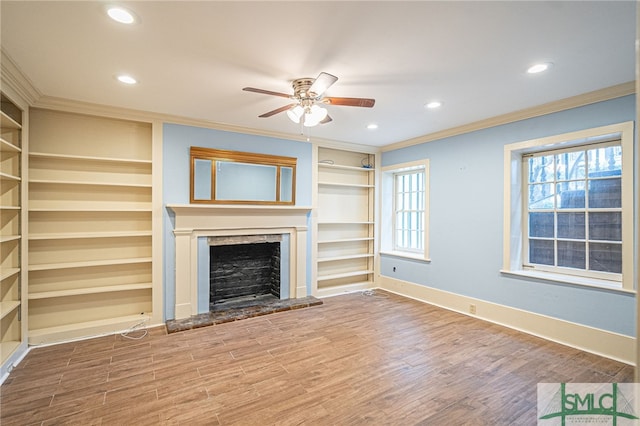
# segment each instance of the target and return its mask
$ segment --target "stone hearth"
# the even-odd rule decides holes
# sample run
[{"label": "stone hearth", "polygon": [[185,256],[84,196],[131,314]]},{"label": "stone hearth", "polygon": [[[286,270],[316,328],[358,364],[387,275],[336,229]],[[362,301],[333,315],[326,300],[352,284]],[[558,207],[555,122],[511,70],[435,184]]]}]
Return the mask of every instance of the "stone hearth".
[{"label": "stone hearth", "polygon": [[183,319],[166,321],[167,332],[172,333],[245,319],[270,314],[315,306],[322,305],[322,301],[312,296],[302,298],[281,300],[271,296],[265,296],[267,297],[222,304],[217,306],[210,312],[196,315]]}]

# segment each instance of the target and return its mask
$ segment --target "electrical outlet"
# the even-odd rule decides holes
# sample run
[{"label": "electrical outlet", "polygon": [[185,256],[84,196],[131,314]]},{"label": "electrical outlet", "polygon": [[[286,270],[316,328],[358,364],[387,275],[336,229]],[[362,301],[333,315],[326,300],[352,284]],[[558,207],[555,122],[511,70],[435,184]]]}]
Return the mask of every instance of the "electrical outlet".
[{"label": "electrical outlet", "polygon": [[469,307],[469,313],[472,314],[476,314],[476,305],[474,304],[470,304]]}]

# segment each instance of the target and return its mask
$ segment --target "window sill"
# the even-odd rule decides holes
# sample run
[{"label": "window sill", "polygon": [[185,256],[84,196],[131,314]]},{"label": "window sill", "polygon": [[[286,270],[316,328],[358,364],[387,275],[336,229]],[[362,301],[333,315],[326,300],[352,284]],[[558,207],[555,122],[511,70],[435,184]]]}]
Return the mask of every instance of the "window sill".
[{"label": "window sill", "polygon": [[636,294],[635,290],[626,289],[621,287],[621,285],[616,285],[611,281],[560,274],[539,271],[527,270],[508,270],[500,269],[501,274],[513,275],[521,277],[538,279],[542,280],[574,285],[600,289],[612,291],[629,294]]},{"label": "window sill", "polygon": [[407,259],[421,261],[426,263],[430,263],[432,259],[425,258],[423,254],[415,253],[416,254],[411,253],[396,251],[380,251],[380,255],[392,256],[394,257],[405,258]]}]

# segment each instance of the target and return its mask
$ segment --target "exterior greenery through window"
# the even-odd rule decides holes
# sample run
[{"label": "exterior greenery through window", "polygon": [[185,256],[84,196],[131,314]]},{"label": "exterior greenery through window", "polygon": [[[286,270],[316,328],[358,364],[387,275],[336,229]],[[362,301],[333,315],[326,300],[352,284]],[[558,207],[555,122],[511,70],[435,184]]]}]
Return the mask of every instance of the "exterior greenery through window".
[{"label": "exterior greenery through window", "polygon": [[539,153],[524,156],[524,171],[526,178],[527,243],[524,248],[526,266],[550,270],[560,269],[565,273],[575,273],[605,278],[617,278],[606,274],[622,274],[622,196],[621,192],[622,152],[619,139],[606,143]]},{"label": "exterior greenery through window", "polygon": [[425,194],[425,175],[424,170],[416,170],[397,173],[394,176],[395,185],[394,210],[394,250],[421,253],[424,249],[424,238],[425,232],[424,228]]}]

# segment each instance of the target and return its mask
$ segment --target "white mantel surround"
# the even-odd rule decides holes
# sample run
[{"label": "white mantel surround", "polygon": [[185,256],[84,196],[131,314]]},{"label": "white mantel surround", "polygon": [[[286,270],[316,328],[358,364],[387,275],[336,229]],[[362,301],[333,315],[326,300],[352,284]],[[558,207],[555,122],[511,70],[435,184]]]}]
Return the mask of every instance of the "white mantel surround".
[{"label": "white mantel surround", "polygon": [[166,206],[175,214],[175,319],[187,318],[198,313],[198,285],[197,278],[198,238],[212,236],[279,234],[289,234],[290,248],[290,298],[307,297],[306,276],[307,244],[307,217],[312,208],[295,206],[222,205],[198,205],[194,204],[184,205],[170,204]]}]

